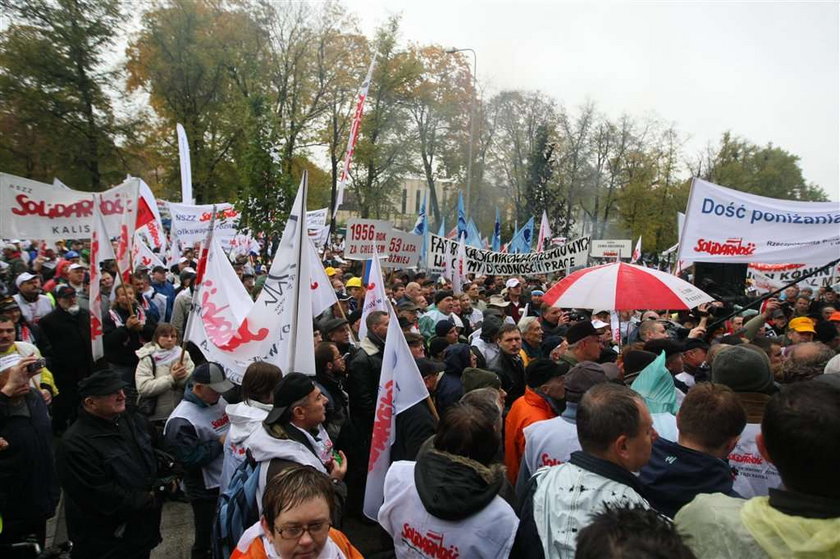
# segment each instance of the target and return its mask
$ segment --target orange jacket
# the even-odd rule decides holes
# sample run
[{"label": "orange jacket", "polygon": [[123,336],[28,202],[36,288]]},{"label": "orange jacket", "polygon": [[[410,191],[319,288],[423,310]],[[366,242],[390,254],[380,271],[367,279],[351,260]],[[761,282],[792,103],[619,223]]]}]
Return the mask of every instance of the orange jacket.
[{"label": "orange jacket", "polygon": [[524,395],[516,400],[511,407],[505,422],[505,463],[509,481],[515,485],[517,478],[522,457],[524,453],[525,441],[523,430],[533,423],[553,418],[556,414],[547,401],[540,395],[527,386]]},{"label": "orange jacket", "polygon": [[[242,548],[244,542],[240,540],[239,544],[231,555],[230,559],[267,559],[267,555],[263,545],[261,537],[255,537],[243,552]],[[337,546],[347,559],[364,559],[363,555],[351,544],[347,538],[341,531],[331,528],[329,533],[329,537],[336,546]]]}]

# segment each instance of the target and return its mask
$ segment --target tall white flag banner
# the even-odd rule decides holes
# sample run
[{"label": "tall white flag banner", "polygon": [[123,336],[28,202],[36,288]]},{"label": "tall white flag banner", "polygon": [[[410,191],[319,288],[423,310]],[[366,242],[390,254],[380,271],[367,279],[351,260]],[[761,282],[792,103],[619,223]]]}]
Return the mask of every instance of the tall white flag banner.
[{"label": "tall white flag banner", "polygon": [[91,236],[90,265],[90,331],[93,359],[96,360],[104,356],[102,310],[100,284],[100,264],[106,260],[115,259],[115,257],[100,209],[101,205],[101,195],[92,195],[93,229]]},{"label": "tall white flag banner", "polygon": [[458,243],[458,250],[452,277],[452,287],[454,295],[459,295],[463,293],[463,286],[466,275],[466,250],[464,237],[462,236]]},{"label": "tall white flag banner", "polygon": [[[50,241],[70,238],[77,239],[90,239],[93,227],[93,202],[91,193],[66,189],[0,172],[0,238],[40,239]],[[135,215],[140,179],[132,178],[119,185],[101,193],[101,213],[108,230],[113,235],[119,235],[124,213],[128,211]]]},{"label": "tall white flag banner", "polygon": [[306,245],[309,259],[310,271],[310,281],[312,316],[316,317],[338,302],[335,292],[318,255],[318,253],[311,239],[307,239]]},{"label": "tall white flag banner", "polygon": [[538,237],[537,244],[536,252],[542,252],[546,246],[545,243],[549,242],[552,237],[552,232],[551,232],[547,216],[546,210],[543,210]]},{"label": "tall white flag banner", "polygon": [[134,241],[132,248],[132,260],[134,269],[142,267],[150,271],[157,266],[166,267],[160,257],[151,250],[136,231]]},{"label": "tall white flag banner", "polygon": [[629,262],[634,263],[639,261],[641,257],[641,235],[638,239],[632,254],[631,261]]},{"label": "tall white flag banner", "polygon": [[384,499],[384,483],[386,474],[390,465],[390,452],[395,436],[395,423],[396,415],[427,398],[428,392],[401,329],[393,309],[389,309],[390,319],[382,359],[382,363],[373,428],[363,511],[367,517],[375,520]]},{"label": "tall white flag banner", "polygon": [[342,167],[337,183],[337,191],[335,203],[333,210],[333,219],[339,208],[343,202],[344,190],[348,180],[353,157],[361,126],[364,110],[364,106],[372,78],[372,74],[375,67],[376,58],[374,57],[371,62],[366,77],[359,90],[351,125],[348,143]]},{"label": "tall white flag banner", "polygon": [[[303,243],[306,239],[305,220],[306,172],[301,185],[266,280],[257,300],[240,322],[229,322],[222,327],[235,329],[233,333],[222,345],[214,343],[212,336],[197,345],[208,358],[220,362],[235,382],[240,382],[242,373],[249,363],[256,361],[265,361],[279,366],[284,373],[293,372],[315,375],[313,344],[311,278],[312,274],[310,257],[305,253],[306,247]],[[222,298],[214,300],[212,291],[208,296],[214,308],[234,302]],[[200,310],[205,331],[213,320],[207,318],[207,310]],[[204,281],[199,305],[204,306]]]},{"label": "tall white flag banner", "polygon": [[194,204],[194,200],[192,192],[191,171],[191,164],[188,139],[184,128],[180,123],[176,123],[176,129],[178,141],[181,179],[182,204]]},{"label": "tall white flag banner", "polygon": [[[196,243],[204,241],[213,216],[213,204],[197,205],[181,204],[170,202],[168,204],[172,219],[171,232],[173,238],[177,238],[182,243],[182,249],[192,246]],[[214,236],[218,239],[223,248],[230,248],[237,234],[237,230],[240,214],[230,203],[217,203],[216,207],[215,226]]]},{"label": "tall white flag banner", "polygon": [[362,309],[362,313],[359,326],[359,338],[362,339],[367,335],[367,328],[366,321],[367,317],[371,312],[378,311],[388,311],[389,307],[384,287],[384,282],[379,254],[374,247],[370,266],[371,266],[369,277]]},{"label": "tall white flag banner", "polygon": [[153,248],[157,248],[163,251],[166,247],[166,237],[161,217],[154,194],[149,187],[142,179],[139,179],[139,188],[137,208],[136,229],[136,233],[143,237],[148,245]]},{"label": "tall white flag banner", "polygon": [[691,262],[758,263],[770,264],[795,262],[815,265],[828,263],[840,256],[840,202],[810,202],[783,200],[754,195],[726,188],[695,177],[687,206],[678,259]]}]

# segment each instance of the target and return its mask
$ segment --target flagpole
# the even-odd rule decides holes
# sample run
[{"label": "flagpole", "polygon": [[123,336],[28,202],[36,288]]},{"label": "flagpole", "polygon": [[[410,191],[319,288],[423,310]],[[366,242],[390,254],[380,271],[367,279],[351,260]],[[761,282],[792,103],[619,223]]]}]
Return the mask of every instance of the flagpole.
[{"label": "flagpole", "polygon": [[298,219],[297,252],[297,260],[298,266],[296,286],[295,290],[296,292],[293,302],[293,314],[292,316],[293,326],[291,331],[292,339],[296,341],[290,344],[290,356],[289,365],[292,371],[285,371],[284,374],[294,372],[295,366],[297,339],[299,328],[298,318],[300,293],[302,281],[302,250],[305,232],[306,205],[308,185],[308,172],[304,168],[301,185],[301,196],[302,201],[300,215]]}]

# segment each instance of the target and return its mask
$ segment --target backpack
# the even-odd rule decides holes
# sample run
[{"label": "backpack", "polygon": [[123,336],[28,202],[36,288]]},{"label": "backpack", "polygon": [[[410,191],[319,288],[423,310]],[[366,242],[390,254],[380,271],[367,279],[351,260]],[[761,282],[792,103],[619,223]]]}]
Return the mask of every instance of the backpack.
[{"label": "backpack", "polygon": [[219,559],[228,559],[236,547],[243,533],[259,520],[259,512],[257,500],[257,496],[260,473],[260,464],[254,461],[249,451],[245,459],[236,469],[227,488],[219,497],[213,531],[213,557]]}]

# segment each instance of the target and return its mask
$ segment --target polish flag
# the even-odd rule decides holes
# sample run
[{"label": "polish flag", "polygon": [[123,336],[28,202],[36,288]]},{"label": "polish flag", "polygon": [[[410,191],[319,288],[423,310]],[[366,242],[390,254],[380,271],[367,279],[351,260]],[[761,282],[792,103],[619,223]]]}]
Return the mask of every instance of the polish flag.
[{"label": "polish flag", "polygon": [[367,333],[366,319],[369,314],[375,311],[389,311],[389,306],[387,303],[387,297],[385,293],[383,276],[379,257],[374,245],[373,247],[373,253],[371,261],[369,277],[368,281],[366,285],[366,290],[359,327],[359,338],[363,339]]},{"label": "polish flag", "polygon": [[[100,287],[100,265],[103,261],[115,258],[108,234],[105,225],[100,206],[102,200],[100,195],[94,193],[93,198],[92,231],[90,257],[90,285],[89,289],[90,311],[90,332],[92,352],[94,361],[104,357],[101,294]],[[120,282],[119,277],[115,281]]]},{"label": "polish flag", "polygon": [[630,264],[637,262],[641,257],[641,235],[638,239],[633,252]]},{"label": "polish flag", "polygon": [[537,243],[536,252],[542,252],[546,247],[545,242],[548,241],[549,243],[552,237],[552,233],[550,229],[546,211],[544,210],[542,214]]}]

